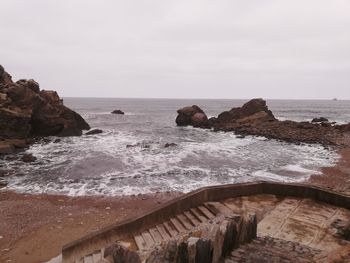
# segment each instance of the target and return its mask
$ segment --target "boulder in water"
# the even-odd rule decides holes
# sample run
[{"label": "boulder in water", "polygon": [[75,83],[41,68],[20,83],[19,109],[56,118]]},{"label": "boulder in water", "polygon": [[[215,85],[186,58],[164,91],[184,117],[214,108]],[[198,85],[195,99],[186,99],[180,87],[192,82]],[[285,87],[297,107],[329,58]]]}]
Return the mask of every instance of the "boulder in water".
[{"label": "boulder in water", "polygon": [[126,114],[121,110],[115,110],[110,113],[114,114],[118,114],[123,115]]},{"label": "boulder in water", "polygon": [[202,109],[196,105],[192,105],[194,106],[190,106],[182,108],[177,111],[178,115],[176,119],[176,124],[179,126],[188,126],[190,125],[194,127],[208,128],[210,127],[207,116],[206,115]]}]

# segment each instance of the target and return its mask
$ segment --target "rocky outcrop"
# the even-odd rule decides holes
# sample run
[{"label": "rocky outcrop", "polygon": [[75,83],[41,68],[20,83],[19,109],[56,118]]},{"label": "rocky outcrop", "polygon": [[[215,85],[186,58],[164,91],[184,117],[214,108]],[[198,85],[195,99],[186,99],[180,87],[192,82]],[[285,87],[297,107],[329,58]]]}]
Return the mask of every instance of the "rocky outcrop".
[{"label": "rocky outcrop", "polygon": [[11,139],[24,139],[39,136],[76,136],[82,134],[82,130],[87,130],[91,128],[80,115],[64,106],[62,101],[55,91],[40,90],[38,83],[32,79],[26,80],[23,79],[13,82],[11,77],[0,65],[0,140]]},{"label": "rocky outcrop", "polygon": [[176,122],[178,126],[189,126],[205,128],[210,128],[210,125],[207,116],[201,108],[196,105],[191,106],[182,108],[177,111],[178,115],[176,119]]},{"label": "rocky outcrop", "polygon": [[[318,123],[287,121],[280,121],[275,118],[273,114],[268,108],[264,99],[254,99],[244,104],[242,107],[232,109],[222,113],[216,118],[212,118],[207,122],[205,128],[212,128],[216,131],[232,131],[241,136],[250,135],[264,136],[268,138],[281,140],[294,143],[319,143],[325,145],[350,145],[350,124],[344,125],[333,125],[328,122],[324,122],[324,118],[316,121],[323,121]],[[195,126],[188,114],[183,113],[186,108],[188,113],[193,106],[184,108],[178,111],[179,114],[175,122],[179,125],[178,119],[183,120],[181,124],[191,125],[195,127],[202,127],[200,126]]]}]

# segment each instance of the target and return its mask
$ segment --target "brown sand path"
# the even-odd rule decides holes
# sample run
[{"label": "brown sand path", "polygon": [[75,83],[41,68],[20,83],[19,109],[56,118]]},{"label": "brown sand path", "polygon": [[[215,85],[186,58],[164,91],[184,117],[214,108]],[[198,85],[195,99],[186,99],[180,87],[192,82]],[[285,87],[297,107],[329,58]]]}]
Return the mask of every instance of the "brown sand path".
[{"label": "brown sand path", "polygon": [[146,195],[119,197],[71,197],[55,195],[37,195],[21,194],[10,192],[0,192],[0,262],[14,262],[19,263],[44,262],[56,256],[61,252],[62,246],[81,237],[82,236],[121,220],[132,217],[144,212],[180,195],[179,193],[162,193],[151,195]]}]

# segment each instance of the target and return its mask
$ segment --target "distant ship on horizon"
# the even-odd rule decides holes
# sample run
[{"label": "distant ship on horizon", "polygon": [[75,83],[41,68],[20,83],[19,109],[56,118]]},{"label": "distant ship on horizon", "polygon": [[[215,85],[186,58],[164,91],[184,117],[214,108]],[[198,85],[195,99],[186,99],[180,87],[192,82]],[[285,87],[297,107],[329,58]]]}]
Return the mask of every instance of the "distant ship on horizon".
[{"label": "distant ship on horizon", "polygon": [[331,99],[334,101],[338,101],[338,99],[336,98]]}]

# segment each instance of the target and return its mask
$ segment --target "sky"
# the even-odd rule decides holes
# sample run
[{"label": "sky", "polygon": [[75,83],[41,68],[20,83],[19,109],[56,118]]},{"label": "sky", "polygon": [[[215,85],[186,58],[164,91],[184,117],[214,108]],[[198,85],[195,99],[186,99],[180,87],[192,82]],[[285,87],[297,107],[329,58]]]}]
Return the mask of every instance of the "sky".
[{"label": "sky", "polygon": [[231,99],[260,97],[270,99],[350,99],[350,0],[176,0],[94,0],[1,0],[0,15],[0,62],[15,80],[23,78],[33,78],[40,83],[40,88],[57,90],[62,97],[120,97],[143,98],[221,98]]}]

